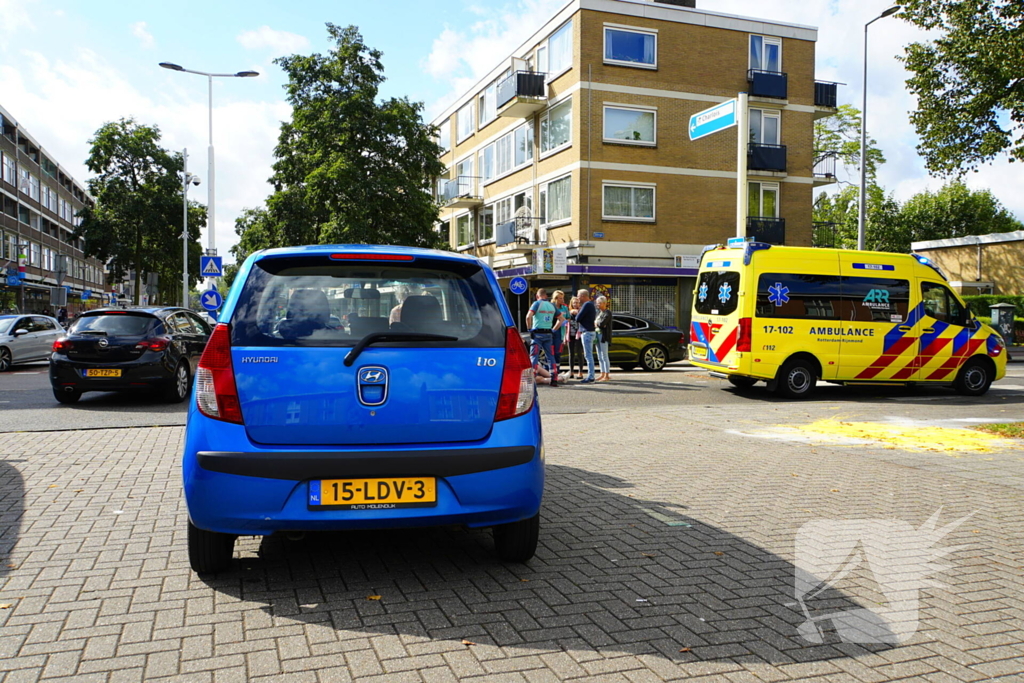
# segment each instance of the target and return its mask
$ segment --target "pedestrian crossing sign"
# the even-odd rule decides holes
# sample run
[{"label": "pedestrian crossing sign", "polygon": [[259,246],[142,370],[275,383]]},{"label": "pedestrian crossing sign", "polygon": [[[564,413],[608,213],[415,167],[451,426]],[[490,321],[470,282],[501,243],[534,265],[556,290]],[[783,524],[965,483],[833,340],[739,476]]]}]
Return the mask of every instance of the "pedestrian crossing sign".
[{"label": "pedestrian crossing sign", "polygon": [[218,256],[201,256],[200,273],[202,277],[223,277],[222,257]]}]

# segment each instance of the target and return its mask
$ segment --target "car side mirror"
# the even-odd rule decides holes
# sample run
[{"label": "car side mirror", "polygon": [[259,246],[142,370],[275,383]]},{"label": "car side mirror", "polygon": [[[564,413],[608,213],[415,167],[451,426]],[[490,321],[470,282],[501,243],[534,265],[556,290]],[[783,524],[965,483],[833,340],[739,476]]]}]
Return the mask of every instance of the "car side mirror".
[{"label": "car side mirror", "polygon": [[22,336],[26,334],[28,334],[29,330],[23,328],[14,331],[13,336],[17,337]]},{"label": "car side mirror", "polygon": [[980,329],[980,322],[975,318],[972,317],[967,320],[966,325],[970,330],[976,330]]}]

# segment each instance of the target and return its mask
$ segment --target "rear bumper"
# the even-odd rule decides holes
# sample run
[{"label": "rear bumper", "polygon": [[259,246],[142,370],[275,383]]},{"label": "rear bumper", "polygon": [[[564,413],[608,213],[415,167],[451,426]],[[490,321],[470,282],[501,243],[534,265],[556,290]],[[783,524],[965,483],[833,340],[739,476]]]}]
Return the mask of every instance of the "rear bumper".
[{"label": "rear bumper", "polygon": [[[272,449],[248,440],[244,426],[214,421],[197,412],[192,400],[186,433],[182,469],[185,497],[190,519],[198,528],[240,535],[263,535],[282,530],[375,529],[459,524],[476,528],[513,522],[533,516],[539,511],[544,483],[544,463],[539,414],[536,406],[527,415],[495,424],[489,437],[482,442],[389,447],[378,450],[322,450]],[[391,477],[400,476],[437,476],[437,503],[435,507],[376,510],[309,509],[309,481],[317,479]]]},{"label": "rear bumper", "polygon": [[[106,363],[70,360],[65,357],[54,354],[50,359],[49,373],[51,384],[55,387],[72,386],[79,391],[111,391],[142,388],[164,384],[173,380],[173,367],[169,367],[162,357],[155,360],[142,360],[117,363]],[[112,368],[121,370],[121,378],[87,378],[83,376],[83,369]]]}]

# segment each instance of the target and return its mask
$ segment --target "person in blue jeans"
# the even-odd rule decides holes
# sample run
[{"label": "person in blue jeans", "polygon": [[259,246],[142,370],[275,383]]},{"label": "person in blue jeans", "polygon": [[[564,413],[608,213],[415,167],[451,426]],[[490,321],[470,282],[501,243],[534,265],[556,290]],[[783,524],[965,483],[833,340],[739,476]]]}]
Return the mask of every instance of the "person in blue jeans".
[{"label": "person in blue jeans", "polygon": [[536,295],[536,300],[528,312],[526,318],[527,324],[530,328],[532,341],[531,350],[531,360],[535,371],[539,364],[539,356],[542,348],[549,361],[551,378],[550,386],[557,387],[558,371],[558,358],[554,346],[554,332],[561,328],[564,322],[562,314],[552,303],[547,300],[547,291],[543,288],[538,288]]},{"label": "person in blue jeans", "polygon": [[594,346],[596,334],[596,323],[597,311],[593,302],[590,298],[589,289],[580,289],[577,296],[582,306],[577,314],[576,319],[581,331],[581,340],[589,374],[580,383],[593,383],[595,379],[595,369]]}]

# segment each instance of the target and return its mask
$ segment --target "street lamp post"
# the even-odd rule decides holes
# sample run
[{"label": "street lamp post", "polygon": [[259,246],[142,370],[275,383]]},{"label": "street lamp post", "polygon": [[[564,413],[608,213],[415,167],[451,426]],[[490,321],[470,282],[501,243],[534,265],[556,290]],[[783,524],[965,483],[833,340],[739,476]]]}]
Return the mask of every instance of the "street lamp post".
[{"label": "street lamp post", "polygon": [[167,69],[205,76],[208,78],[209,118],[208,174],[208,205],[207,209],[208,237],[208,255],[216,255],[215,236],[215,170],[213,136],[213,92],[212,85],[214,77],[255,77],[260,74],[255,71],[242,71],[234,73],[211,73],[187,69],[177,64],[166,62],[162,62],[158,65]]},{"label": "street lamp post", "polygon": [[866,171],[867,167],[866,150],[867,109],[867,83],[868,63],[867,59],[868,41],[868,27],[876,21],[896,13],[901,9],[901,5],[894,5],[883,12],[878,16],[865,24],[864,31],[863,76],[863,93],[860,150],[860,182],[858,228],[857,250],[865,250],[866,205]]},{"label": "street lamp post", "polygon": [[182,235],[183,243],[183,300],[182,307],[189,308],[188,243],[188,203],[187,194],[190,184],[199,185],[201,181],[199,177],[188,172],[188,155],[186,148],[183,153],[183,231]]}]

